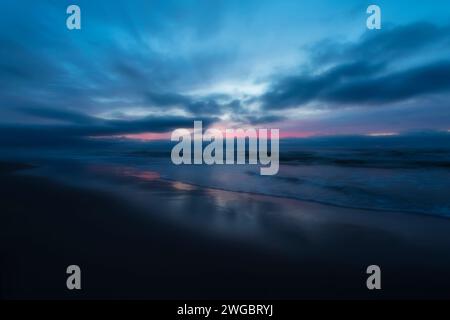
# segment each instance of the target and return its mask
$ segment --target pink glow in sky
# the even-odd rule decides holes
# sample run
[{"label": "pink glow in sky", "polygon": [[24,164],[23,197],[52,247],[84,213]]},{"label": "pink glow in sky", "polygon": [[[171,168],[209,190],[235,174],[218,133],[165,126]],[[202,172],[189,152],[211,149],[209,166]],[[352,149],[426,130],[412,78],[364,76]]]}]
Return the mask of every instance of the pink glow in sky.
[{"label": "pink glow in sky", "polygon": [[[132,134],[128,134],[119,136],[115,136],[115,138],[119,138],[126,139],[144,141],[170,140],[171,132],[162,133],[158,133],[146,132],[147,133]],[[284,131],[280,130],[280,139],[287,138],[301,138],[312,137],[318,134],[315,132],[306,132]],[[224,136],[225,138],[225,134],[224,130],[221,130]],[[270,128],[268,131],[270,132]]]},{"label": "pink glow in sky", "polygon": [[171,133],[170,132],[164,133],[160,133],[144,132],[146,133],[131,134],[127,134],[119,137],[122,138],[134,140],[148,141],[161,140],[170,140]]}]

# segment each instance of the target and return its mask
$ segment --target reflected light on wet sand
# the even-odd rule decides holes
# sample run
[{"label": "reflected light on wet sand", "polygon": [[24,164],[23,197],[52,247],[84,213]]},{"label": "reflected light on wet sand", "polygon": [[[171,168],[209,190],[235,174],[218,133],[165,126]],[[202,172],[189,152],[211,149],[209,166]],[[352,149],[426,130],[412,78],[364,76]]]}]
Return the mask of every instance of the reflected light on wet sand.
[{"label": "reflected light on wet sand", "polygon": [[176,182],[172,182],[172,187],[178,190],[183,191],[193,191],[197,189],[194,185],[183,183],[184,182],[174,181]]}]

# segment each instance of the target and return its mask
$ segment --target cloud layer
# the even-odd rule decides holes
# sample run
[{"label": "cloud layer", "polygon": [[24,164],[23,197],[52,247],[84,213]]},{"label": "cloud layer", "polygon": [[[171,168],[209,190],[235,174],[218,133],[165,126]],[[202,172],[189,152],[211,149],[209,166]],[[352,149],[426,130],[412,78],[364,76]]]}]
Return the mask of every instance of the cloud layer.
[{"label": "cloud layer", "polygon": [[[349,133],[362,132],[361,123],[371,130],[384,130],[386,123],[399,130],[423,128],[439,130],[446,129],[445,119],[449,120],[446,106],[450,92],[450,26],[439,21],[442,14],[437,10],[420,17],[419,9],[411,11],[411,19],[393,23],[385,23],[380,31],[354,30],[355,22],[364,26],[365,8],[356,1],[317,10],[320,4],[307,6],[296,1],[287,1],[283,4],[257,1],[135,1],[131,2],[79,1],[83,18],[81,31],[68,31],[65,27],[65,9],[69,3],[49,0],[27,6],[17,3],[1,3],[4,18],[0,22],[0,125],[3,134],[9,136],[31,134],[37,130],[71,138],[151,132],[166,132],[178,127],[191,127],[194,119],[202,120],[209,125],[224,123],[235,125],[273,125],[291,131],[307,130],[319,134],[341,133],[344,127]],[[426,124],[420,122],[422,112],[430,113]]]}]

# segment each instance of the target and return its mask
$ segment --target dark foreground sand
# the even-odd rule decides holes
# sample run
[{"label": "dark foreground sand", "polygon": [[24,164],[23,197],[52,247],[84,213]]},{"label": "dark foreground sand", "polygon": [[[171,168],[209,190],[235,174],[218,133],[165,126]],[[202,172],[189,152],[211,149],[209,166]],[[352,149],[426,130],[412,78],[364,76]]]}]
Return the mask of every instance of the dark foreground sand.
[{"label": "dark foreground sand", "polygon": [[[126,298],[178,299],[197,298],[276,298],[450,298],[450,219],[417,215],[344,209],[284,199],[197,188],[158,180],[138,182],[131,190],[127,181],[121,181],[118,188],[103,192],[59,184],[51,180],[14,173],[20,166],[3,164],[0,173],[0,299],[29,298],[85,298],[89,299]],[[367,291],[365,269],[372,263],[382,267],[382,291]],[[72,263],[82,267],[82,290],[77,292],[67,290],[65,269]]]}]

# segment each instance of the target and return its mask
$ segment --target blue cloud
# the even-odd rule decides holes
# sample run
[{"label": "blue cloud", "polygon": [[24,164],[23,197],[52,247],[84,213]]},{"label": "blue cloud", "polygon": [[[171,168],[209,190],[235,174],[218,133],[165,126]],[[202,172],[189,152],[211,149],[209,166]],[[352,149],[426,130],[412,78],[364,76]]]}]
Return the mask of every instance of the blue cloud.
[{"label": "blue cloud", "polygon": [[[435,6],[408,3],[408,16],[402,12],[402,4],[382,1],[381,6],[387,9],[382,31],[370,32],[364,29],[365,9],[361,2],[354,0],[343,3],[325,0],[312,2],[294,1],[223,1],[195,0],[134,1],[80,0],[75,2],[82,8],[82,30],[70,31],[65,28],[66,8],[72,1],[44,1],[2,2],[0,26],[0,123],[10,131],[13,124],[21,130],[45,127],[67,136],[98,135],[151,131],[160,132],[199,118],[212,122],[226,115],[231,120],[253,124],[284,121],[292,116],[283,114],[285,108],[321,108],[338,109],[349,106],[371,109],[376,106],[388,107],[414,98],[435,111],[436,122],[447,115],[442,107],[450,88],[448,56],[450,52],[449,26],[442,22],[448,20],[448,1]],[[264,84],[262,91],[246,91],[240,87],[242,83],[254,85]],[[146,111],[130,120],[128,115],[136,109]],[[389,115],[396,121],[401,120],[401,115],[393,110]],[[101,114],[115,114],[116,120],[102,119]],[[411,112],[419,113],[418,105],[413,105]],[[328,127],[334,125],[323,118]],[[354,116],[361,120],[361,112]]]}]

